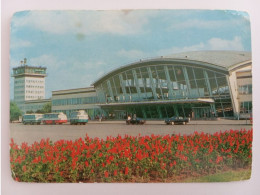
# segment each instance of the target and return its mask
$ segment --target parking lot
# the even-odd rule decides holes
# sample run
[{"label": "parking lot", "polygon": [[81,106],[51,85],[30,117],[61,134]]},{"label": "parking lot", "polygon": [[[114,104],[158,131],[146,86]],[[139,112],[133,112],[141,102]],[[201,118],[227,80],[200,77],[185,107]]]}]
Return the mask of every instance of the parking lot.
[{"label": "parking lot", "polygon": [[229,129],[238,130],[245,129],[247,130],[252,128],[250,121],[242,120],[220,120],[216,121],[192,121],[186,125],[165,125],[164,121],[148,121],[143,125],[126,125],[124,121],[104,121],[100,122],[96,121],[89,121],[89,123],[85,125],[70,125],[69,123],[61,125],[24,125],[20,123],[10,123],[10,136],[14,139],[15,143],[20,144],[24,142],[31,144],[36,141],[38,142],[42,139],[50,138],[50,140],[55,141],[62,139],[69,140],[74,140],[80,138],[84,138],[87,133],[89,137],[94,138],[96,137],[104,139],[108,136],[114,137],[118,135],[122,136],[127,135],[136,136],[140,135],[142,136],[155,134],[153,135],[182,134],[191,134],[195,131],[199,132],[212,133],[210,134],[220,131],[231,130]]}]

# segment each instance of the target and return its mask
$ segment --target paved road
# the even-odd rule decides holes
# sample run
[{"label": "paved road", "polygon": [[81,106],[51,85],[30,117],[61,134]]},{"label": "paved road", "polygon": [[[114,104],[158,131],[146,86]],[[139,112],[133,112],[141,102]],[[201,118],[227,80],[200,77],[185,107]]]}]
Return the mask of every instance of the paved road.
[{"label": "paved road", "polygon": [[190,134],[195,131],[209,133],[213,133],[219,131],[223,131],[233,129],[247,129],[247,130],[252,128],[252,125],[247,121],[223,120],[218,121],[192,121],[187,125],[165,125],[163,121],[149,121],[144,125],[126,125],[124,121],[106,121],[102,122],[92,121],[85,125],[71,125],[67,124],[59,125],[25,125],[18,123],[13,123],[9,125],[11,130],[10,135],[14,139],[15,143],[20,144],[24,142],[31,144],[36,141],[39,141],[43,138],[50,138],[53,142],[61,139],[69,140],[73,140],[77,139],[81,137],[84,138],[87,133],[89,137],[95,138],[96,137],[104,139],[108,136],[116,136],[120,134],[121,136],[128,135],[135,136],[142,135],[149,135],[153,134],[157,135],[178,134]]}]

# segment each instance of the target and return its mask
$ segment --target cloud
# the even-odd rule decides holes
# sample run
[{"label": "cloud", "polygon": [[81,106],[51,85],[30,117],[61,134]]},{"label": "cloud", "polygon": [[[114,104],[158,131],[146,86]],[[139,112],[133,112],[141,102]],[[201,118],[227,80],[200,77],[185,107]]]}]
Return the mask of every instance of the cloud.
[{"label": "cloud", "polygon": [[241,18],[235,18],[237,19],[223,20],[208,20],[196,19],[178,20],[177,19],[173,20],[172,25],[170,25],[169,30],[178,30],[197,29],[211,30],[218,29],[223,29],[230,28],[230,26],[241,24],[242,21]]},{"label": "cloud", "polygon": [[55,65],[51,64],[50,65],[50,69],[48,65],[47,73],[48,72],[49,72],[48,79],[47,77],[48,81],[47,83],[48,85],[47,89],[53,91],[51,90],[56,90],[71,89],[76,88],[89,87],[93,81],[97,79],[100,75],[102,73],[107,72],[107,67],[104,65],[106,65],[103,61],[99,59],[95,60],[90,60],[85,62],[83,61],[72,59],[68,59],[63,61],[57,62],[56,59],[52,59],[49,63],[55,63],[56,68],[52,67]]},{"label": "cloud", "polygon": [[198,44],[190,46],[178,47],[176,47],[168,48],[160,50],[156,53],[157,56],[161,56],[170,54],[183,52],[190,51],[204,50],[206,48],[204,43],[200,43]]},{"label": "cloud", "polygon": [[57,12],[47,11],[27,11],[22,14],[19,12],[15,14],[12,20],[12,30],[16,30],[18,28],[25,28],[29,27],[39,29],[39,30],[48,32],[56,34],[59,33],[63,33],[68,31],[71,25],[70,23],[72,19],[68,20],[69,14],[70,16],[69,12],[64,12],[64,14],[61,14],[58,10]]},{"label": "cloud", "polygon": [[237,36],[236,35],[233,39],[229,40],[214,37],[204,42],[201,42],[197,44],[188,46],[178,47],[174,47],[162,49],[158,51],[149,53],[139,50],[127,50],[123,49],[117,52],[117,55],[122,58],[130,60],[135,61],[139,59],[143,59],[153,57],[166,55],[176,53],[184,52],[188,51],[209,50],[232,50],[243,51],[244,49],[241,37]]},{"label": "cloud", "polygon": [[156,11],[152,12],[122,10],[124,11],[30,11],[22,15],[15,16],[12,21],[12,25],[14,29],[23,27],[27,27],[36,28],[43,31],[55,34],[76,33],[76,34],[85,35],[96,33],[109,33],[123,35],[128,34],[132,34],[146,32],[144,27],[148,22],[150,17],[156,16]]},{"label": "cloud", "polygon": [[72,59],[60,59],[52,55],[45,54],[34,58],[28,59],[28,64],[34,66],[42,66],[47,67],[46,88],[46,98],[51,97],[51,91],[70,89],[76,88],[87,87],[91,84],[96,77],[96,73],[95,69],[101,69],[102,65],[102,61],[92,62],[82,62],[78,60]]},{"label": "cloud", "polygon": [[59,69],[61,67],[65,65],[65,61],[62,61],[55,57],[56,56],[44,54],[43,55],[33,58],[28,59],[28,64],[34,66],[38,66],[49,67],[47,68],[55,71]]},{"label": "cloud", "polygon": [[120,57],[126,58],[132,60],[132,59],[134,60],[144,58],[147,54],[144,52],[140,50],[129,50],[121,49],[121,50],[117,52],[117,55]]},{"label": "cloud", "polygon": [[212,38],[208,40],[205,42],[201,42],[201,43],[189,46],[179,47],[165,48],[167,49],[159,50],[157,53],[156,51],[156,55],[161,56],[170,54],[175,53],[177,53],[189,51],[208,50],[230,50],[243,51],[244,49],[241,38],[242,37],[236,36],[231,40],[229,40],[218,38]]},{"label": "cloud", "polygon": [[103,71],[101,71],[97,73],[97,76],[100,77],[104,75],[106,73]]},{"label": "cloud", "polygon": [[247,12],[243,11],[228,10],[225,10],[226,13],[231,14],[235,16],[239,16],[244,18],[245,19],[249,21],[250,19],[249,14]]},{"label": "cloud", "polygon": [[11,72],[13,68],[21,65],[21,61],[24,59],[20,58],[22,59],[16,59],[11,56],[10,61],[10,70]]},{"label": "cloud", "polygon": [[241,37],[236,36],[236,37],[233,38],[233,40],[226,40],[219,38],[214,38],[210,39],[207,43],[207,47],[211,50],[241,50],[239,51],[244,50],[243,43],[242,45]]},{"label": "cloud", "polygon": [[18,39],[16,38],[12,39],[11,38],[10,48],[12,49],[16,49],[24,47],[32,47],[33,45],[30,41]]},{"label": "cloud", "polygon": [[170,26],[171,31],[172,30],[177,30],[175,29],[181,30],[191,28],[209,29],[219,27],[221,25],[223,25],[223,21],[209,21],[194,19],[188,19],[190,20],[182,21],[174,21],[174,24]]}]

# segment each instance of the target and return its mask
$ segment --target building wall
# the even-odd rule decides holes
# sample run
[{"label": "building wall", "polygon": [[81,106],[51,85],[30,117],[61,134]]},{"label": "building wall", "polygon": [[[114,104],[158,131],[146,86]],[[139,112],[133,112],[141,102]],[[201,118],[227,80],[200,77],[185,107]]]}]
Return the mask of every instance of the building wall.
[{"label": "building wall", "polygon": [[24,113],[26,113],[26,111],[35,111],[42,107],[41,103],[40,102],[40,106],[33,106],[33,103],[30,107],[28,102],[27,104],[26,101],[44,99],[45,97],[45,79],[43,76],[42,78],[38,77],[27,77],[23,76],[25,77],[19,77],[14,79],[14,100],[22,111]]},{"label": "building wall", "polygon": [[237,72],[237,78],[238,96],[238,100],[240,117],[243,117],[243,115],[247,118],[249,117],[252,112],[252,75],[251,68],[253,67],[249,67],[247,68],[249,69],[245,68],[242,70]]},{"label": "building wall", "polygon": [[24,104],[24,108],[23,112],[26,113],[26,111],[30,111],[35,112],[42,109],[44,105],[51,102],[51,99],[42,99],[44,100],[40,100],[34,101],[36,100],[30,101],[26,101]]},{"label": "building wall", "polygon": [[25,99],[26,101],[29,100],[44,99],[45,97],[45,78],[31,77],[25,77],[25,86],[24,90],[25,94]]},{"label": "building wall", "polygon": [[18,105],[19,103],[19,105],[23,103],[25,99],[25,77],[21,77],[19,78],[15,78],[14,81],[14,100]]},{"label": "building wall", "polygon": [[89,89],[85,88],[81,89],[62,90],[53,92],[52,97],[52,111],[55,112],[63,112],[67,115],[68,119],[70,117],[70,113],[77,110],[84,110],[88,113],[91,118],[95,118],[96,115],[99,115],[103,113],[99,106],[95,105],[97,104],[97,96],[96,92],[93,87]]},{"label": "building wall", "polygon": [[236,75],[236,71],[232,72],[230,72],[230,75],[228,77],[229,84],[230,86],[230,90],[232,101],[233,110],[235,117],[237,117],[239,113],[239,109],[238,96],[238,92]]},{"label": "building wall", "polygon": [[245,67],[235,69],[234,71],[230,71],[229,81],[230,83],[231,90],[233,102],[233,106],[234,112],[235,117],[240,117],[244,118],[245,116],[247,119],[252,111],[252,66],[251,64]]}]

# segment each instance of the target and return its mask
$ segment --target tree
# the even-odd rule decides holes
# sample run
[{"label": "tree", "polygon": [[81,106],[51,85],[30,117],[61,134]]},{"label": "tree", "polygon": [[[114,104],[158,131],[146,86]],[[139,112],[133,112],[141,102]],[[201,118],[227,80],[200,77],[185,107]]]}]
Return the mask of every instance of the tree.
[{"label": "tree", "polygon": [[10,120],[11,122],[17,120],[19,120],[19,116],[22,116],[22,112],[19,108],[15,102],[11,101],[10,104]]},{"label": "tree", "polygon": [[43,113],[41,109],[37,110],[35,113],[43,114],[41,113]]},{"label": "tree", "polygon": [[42,108],[42,109],[37,110],[35,113],[39,113],[43,114],[46,113],[50,113],[51,112],[51,108],[52,106],[51,102],[44,104]]},{"label": "tree", "polygon": [[51,112],[51,108],[52,106],[51,102],[47,102],[49,103],[44,104],[42,110],[41,108],[42,113],[50,113]]}]

